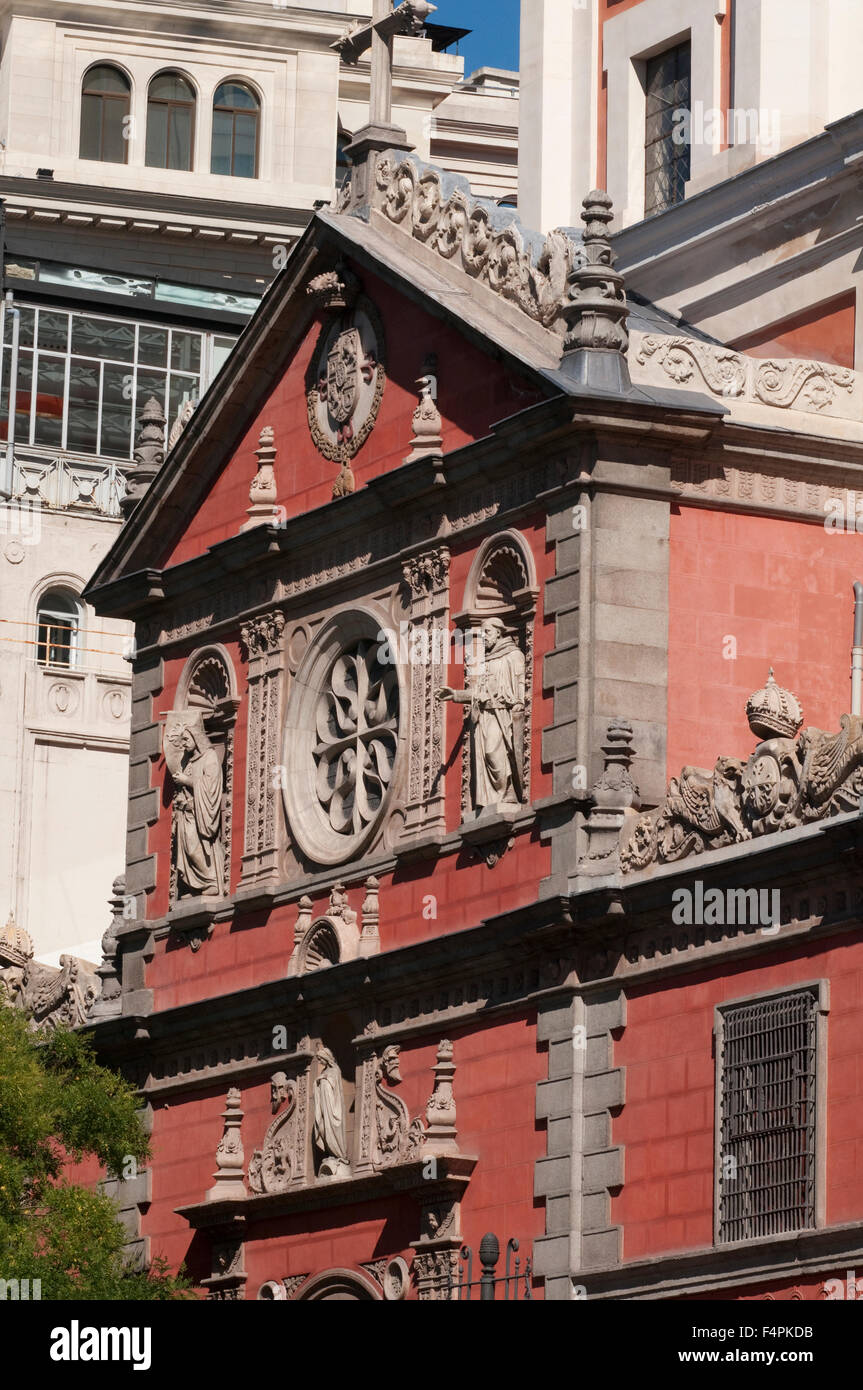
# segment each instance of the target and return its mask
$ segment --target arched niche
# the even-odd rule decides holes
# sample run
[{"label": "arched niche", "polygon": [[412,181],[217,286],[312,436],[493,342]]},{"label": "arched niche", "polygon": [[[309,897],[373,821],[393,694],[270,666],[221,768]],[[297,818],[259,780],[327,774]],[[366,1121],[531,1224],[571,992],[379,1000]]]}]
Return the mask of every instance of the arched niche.
[{"label": "arched niche", "polygon": [[334,1268],[308,1279],[301,1287],[296,1295],[297,1301],[315,1301],[330,1300],[353,1301],[382,1301],[382,1293],[369,1276],[347,1268]]},{"label": "arched niche", "polygon": [[[231,880],[232,826],[234,763],[234,734],[240,699],[238,695],[236,675],[230,655],[223,646],[215,644],[198,650],[187,660],[180,677],[174,703],[174,712],[192,711],[200,713],[205,731],[218,756],[223,775],[222,834],[224,849],[224,871],[226,892]],[[175,858],[172,854],[171,899],[176,902],[178,889]]]},{"label": "arched niche", "polygon": [[[492,617],[500,619],[523,652],[525,659],[525,702],[521,757],[521,772],[524,802],[530,802],[530,787],[533,674],[534,670],[534,624],[539,589],[534,558],[526,538],[514,528],[489,535],[479,546],[471,564],[465,586],[463,610],[454,615],[454,623],[465,635],[465,684],[471,680],[471,633],[478,633],[484,621]],[[462,760],[462,819],[466,818],[471,806],[470,759],[465,755]]]}]

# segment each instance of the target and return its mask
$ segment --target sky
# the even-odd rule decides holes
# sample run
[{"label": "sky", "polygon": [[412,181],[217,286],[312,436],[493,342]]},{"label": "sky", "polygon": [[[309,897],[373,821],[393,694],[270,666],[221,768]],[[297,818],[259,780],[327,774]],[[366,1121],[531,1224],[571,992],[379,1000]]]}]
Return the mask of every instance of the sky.
[{"label": "sky", "polygon": [[465,76],[477,68],[486,66],[518,70],[519,15],[519,0],[437,0],[438,8],[430,20],[442,24],[471,29],[472,33],[455,48],[448,51],[461,53],[465,60]]}]

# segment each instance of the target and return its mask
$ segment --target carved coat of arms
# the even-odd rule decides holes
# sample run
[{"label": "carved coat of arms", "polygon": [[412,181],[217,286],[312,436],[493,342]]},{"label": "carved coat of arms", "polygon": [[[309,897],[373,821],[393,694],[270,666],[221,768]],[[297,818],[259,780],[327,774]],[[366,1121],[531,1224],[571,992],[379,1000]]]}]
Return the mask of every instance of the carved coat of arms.
[{"label": "carved coat of arms", "polygon": [[326,402],[329,413],[339,426],[344,426],[351,418],[358,402],[360,385],[360,365],[363,354],[359,331],[355,328],[348,328],[340,333],[328,355],[326,381]]},{"label": "carved coat of arms", "polygon": [[385,379],[382,324],[372,304],[361,296],[352,307],[337,317],[331,316],[323,325],[307,381],[307,398],[309,425],[313,441],[323,456],[341,465],[341,471],[334,485],[334,495],[339,496],[354,490],[350,463],[373,429],[381,403]]}]

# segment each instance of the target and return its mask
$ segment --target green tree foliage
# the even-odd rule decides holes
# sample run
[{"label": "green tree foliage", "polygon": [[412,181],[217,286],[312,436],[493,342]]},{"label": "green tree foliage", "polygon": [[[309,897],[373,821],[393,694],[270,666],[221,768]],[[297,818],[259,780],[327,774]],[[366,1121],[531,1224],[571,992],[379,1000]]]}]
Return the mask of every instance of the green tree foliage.
[{"label": "green tree foliage", "polygon": [[149,1155],[148,1140],[137,1114],[138,1103],[133,1087],[117,1074],[97,1063],[89,1040],[67,1029],[42,1035],[30,1032],[25,1014],[0,1005],[0,1279],[39,1279],[42,1299],[131,1300],[167,1299],[190,1296],[186,1279],[172,1276],[161,1259],[144,1271],[130,1269],[122,1254],[124,1235],[114,1203],[104,1193],[67,1180],[68,1164],[93,1155],[109,1173],[128,1176],[131,1164],[141,1164]]}]

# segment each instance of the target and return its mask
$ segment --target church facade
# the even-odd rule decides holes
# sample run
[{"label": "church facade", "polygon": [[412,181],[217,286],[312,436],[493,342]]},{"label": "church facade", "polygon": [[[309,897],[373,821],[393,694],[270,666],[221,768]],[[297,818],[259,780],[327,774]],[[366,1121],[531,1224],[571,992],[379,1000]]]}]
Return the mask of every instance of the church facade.
[{"label": "church facade", "polygon": [[[853,484],[861,460],[863,380],[828,364],[775,361],[769,371],[627,295],[609,247],[610,199],[598,191],[583,199],[583,234],[534,236],[514,216],[403,149],[377,147],[371,132],[336,208],[318,211],[230,359],[86,591],[99,614],[136,624],[127,855],[89,1026],[102,1055],[137,1079],[152,1127],[153,1166],[119,1192],[133,1238],[188,1269],[209,1298],[441,1300],[485,1293],[534,1298],[825,1297],[863,1251],[855,1034],[859,1020],[858,800],[863,786],[863,725],[846,692],[857,532],[824,521]],[[711,385],[690,390],[693,363]]]}]

